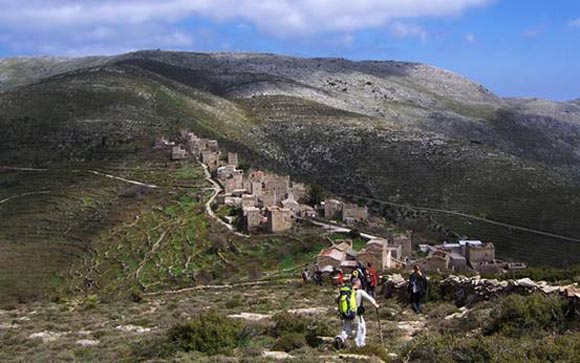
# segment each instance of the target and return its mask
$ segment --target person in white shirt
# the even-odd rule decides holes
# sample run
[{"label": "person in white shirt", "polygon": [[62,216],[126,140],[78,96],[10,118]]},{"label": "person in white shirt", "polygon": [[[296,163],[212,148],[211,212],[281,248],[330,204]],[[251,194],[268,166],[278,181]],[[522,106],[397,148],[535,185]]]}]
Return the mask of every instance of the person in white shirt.
[{"label": "person in white shirt", "polygon": [[[357,278],[352,281],[352,287],[356,292],[357,312],[355,320],[357,328],[355,343],[357,347],[362,347],[366,345],[366,324],[363,316],[364,314],[364,309],[362,306],[362,300],[363,298],[372,304],[377,310],[379,306],[375,299],[362,289],[362,285],[361,280]],[[343,343],[345,342],[352,330],[350,321],[345,321],[340,335]]]}]

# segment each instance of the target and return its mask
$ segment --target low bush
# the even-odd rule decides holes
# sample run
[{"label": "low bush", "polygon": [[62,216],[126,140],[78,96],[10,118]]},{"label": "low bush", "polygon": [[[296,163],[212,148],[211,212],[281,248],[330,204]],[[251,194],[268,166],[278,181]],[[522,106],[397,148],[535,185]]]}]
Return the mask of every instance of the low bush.
[{"label": "low bush", "polygon": [[186,323],[179,324],[171,328],[167,334],[167,339],[170,345],[174,346],[176,350],[188,352],[191,351],[197,351],[210,355],[231,353],[231,350],[237,347],[240,343],[242,328],[240,323],[222,316],[214,312],[209,312],[203,314]]},{"label": "low bush", "polygon": [[274,345],[273,349],[288,352],[305,347],[307,344],[304,334],[292,332],[281,336]]},{"label": "low bush", "polygon": [[486,327],[485,332],[487,335],[498,333],[512,337],[520,337],[526,335],[541,335],[547,332],[558,332],[562,331],[567,327],[568,323],[566,316],[567,302],[559,297],[555,296],[547,296],[539,294],[533,294],[528,296],[512,295],[506,297],[502,299],[499,307],[499,315]]}]

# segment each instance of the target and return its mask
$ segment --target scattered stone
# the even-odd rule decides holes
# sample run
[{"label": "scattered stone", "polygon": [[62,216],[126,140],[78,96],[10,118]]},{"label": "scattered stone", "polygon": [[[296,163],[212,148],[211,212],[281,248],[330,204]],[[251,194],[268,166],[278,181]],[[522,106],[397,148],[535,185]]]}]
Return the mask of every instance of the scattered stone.
[{"label": "scattered stone", "polygon": [[95,346],[99,344],[99,342],[98,340],[94,340],[85,339],[81,340],[77,340],[75,344],[80,345],[84,347],[93,346]]},{"label": "scattered stone", "polygon": [[273,315],[269,314],[265,314],[249,313],[241,312],[243,313],[227,315],[229,318],[240,319],[242,319],[250,321],[258,321],[272,318]]},{"label": "scattered stone", "polygon": [[288,310],[288,313],[292,314],[305,315],[315,315],[324,314],[330,310],[326,307],[314,307],[312,308],[308,308],[294,309]]},{"label": "scattered stone", "polygon": [[115,328],[124,332],[131,332],[139,334],[143,334],[146,333],[151,332],[152,328],[145,328],[140,326],[132,325],[120,325]]},{"label": "scattered stone", "polygon": [[77,332],[77,335],[82,336],[88,336],[92,334],[92,331],[84,330],[82,330]]},{"label": "scattered stone", "polygon": [[42,332],[34,333],[29,336],[29,339],[42,339],[43,343],[46,343],[55,341],[59,339],[59,338],[67,333],[58,332],[44,331]]},{"label": "scattered stone", "polygon": [[279,360],[291,359],[292,357],[291,355],[286,352],[280,351],[265,351],[261,353],[263,358]]}]

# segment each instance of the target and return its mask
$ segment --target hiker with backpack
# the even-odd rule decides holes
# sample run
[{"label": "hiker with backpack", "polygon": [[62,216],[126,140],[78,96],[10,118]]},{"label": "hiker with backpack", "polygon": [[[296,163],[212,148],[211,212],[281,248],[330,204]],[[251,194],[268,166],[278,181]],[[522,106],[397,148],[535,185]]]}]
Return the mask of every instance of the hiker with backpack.
[{"label": "hiker with backpack", "polygon": [[377,270],[373,267],[371,263],[369,263],[368,262],[366,272],[367,270],[367,284],[368,288],[367,292],[368,292],[370,296],[375,297],[375,291],[378,284],[379,279]]},{"label": "hiker with backpack", "polygon": [[409,278],[407,289],[409,294],[409,298],[413,311],[418,314],[420,311],[421,300],[427,291],[427,280],[425,276],[421,271],[419,265],[413,265],[413,271]]},{"label": "hiker with backpack", "polygon": [[353,322],[356,326],[356,330],[355,343],[357,347],[363,347],[366,343],[366,324],[363,317],[365,310],[363,303],[363,299],[368,300],[377,310],[379,306],[375,299],[362,289],[362,284],[361,280],[357,278],[352,281],[352,286],[344,285],[340,287],[337,299],[340,315],[342,322],[341,334],[335,338],[338,348],[344,347],[346,341],[353,331]]}]

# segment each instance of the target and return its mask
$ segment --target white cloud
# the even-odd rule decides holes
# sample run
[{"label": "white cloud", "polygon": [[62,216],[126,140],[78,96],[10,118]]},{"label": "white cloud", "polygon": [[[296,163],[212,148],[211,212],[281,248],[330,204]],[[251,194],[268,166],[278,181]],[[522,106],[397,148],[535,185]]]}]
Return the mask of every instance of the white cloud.
[{"label": "white cloud", "polygon": [[467,42],[472,44],[476,42],[477,40],[476,36],[474,34],[470,33],[465,36],[465,39]]},{"label": "white cloud", "polygon": [[341,0],[169,0],[165,1],[145,0],[105,1],[77,0],[32,0],[25,2],[18,0],[5,0],[0,3],[4,9],[0,14],[0,24],[12,28],[71,26],[89,26],[111,24],[134,24],[152,22],[170,22],[185,19],[195,15],[222,21],[240,19],[256,24],[260,28],[272,33],[286,33],[290,32],[313,33],[324,31],[351,31],[366,28],[383,26],[393,19],[457,15],[470,8],[487,5],[496,0],[360,0],[347,3]]},{"label": "white cloud", "polygon": [[573,20],[568,23],[570,25],[568,26],[575,27],[580,27],[580,18],[576,18],[578,19]]},{"label": "white cloud", "polygon": [[413,24],[398,22],[394,22],[391,26],[391,31],[394,36],[398,38],[418,38],[424,42],[427,40],[428,35],[426,30],[420,26]]},{"label": "white cloud", "polygon": [[[412,24],[415,19],[426,17],[442,17],[457,16],[472,8],[485,6],[500,0],[361,0],[346,2],[342,0],[121,0],[0,0],[0,33],[8,33],[25,42],[39,35],[38,46],[45,45],[60,49],[59,43],[74,47],[87,48],[87,44],[76,44],[72,38],[84,38],[98,46],[110,44],[123,48],[129,44],[135,47],[150,44],[157,38],[157,47],[188,46],[194,43],[179,28],[183,22],[200,18],[217,22],[235,22],[249,25],[266,34],[282,37],[305,37],[321,33],[352,34],[358,30],[387,27],[398,37],[417,37],[425,41],[428,33],[420,26]],[[126,42],[131,34],[145,32],[151,40],[135,39],[134,43]]]}]

